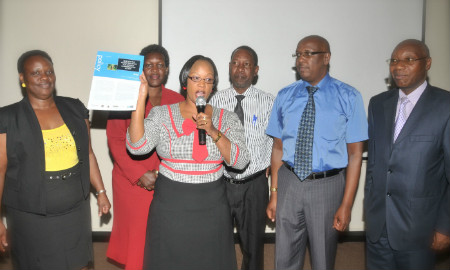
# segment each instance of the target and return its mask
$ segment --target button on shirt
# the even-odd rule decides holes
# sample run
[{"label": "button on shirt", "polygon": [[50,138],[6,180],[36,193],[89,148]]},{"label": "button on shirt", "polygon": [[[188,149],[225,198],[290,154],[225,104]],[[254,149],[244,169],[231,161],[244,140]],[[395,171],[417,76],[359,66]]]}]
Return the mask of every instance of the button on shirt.
[{"label": "button on shirt", "polygon": [[[244,113],[244,128],[247,148],[251,156],[250,163],[244,172],[235,176],[234,179],[241,179],[262,170],[266,169],[270,165],[270,161],[273,139],[265,133],[271,112],[274,100],[274,96],[258,89],[252,85],[242,94],[246,97],[241,102]],[[213,106],[225,109],[233,112],[237,102],[235,96],[240,94],[232,87],[219,91],[212,97],[209,103]],[[230,177],[227,171],[224,172],[225,176]]]},{"label": "button on shirt", "polygon": [[[314,95],[316,113],[315,117],[312,168],[313,172],[317,172],[346,167],[348,163],[347,144],[368,140],[368,126],[363,101],[360,93],[354,88],[342,82],[331,77],[327,74],[318,84],[319,88]],[[283,145],[283,155],[282,160],[293,166],[298,127],[302,113],[308,101],[308,92],[306,87],[311,85],[303,80],[300,80],[280,90],[275,100],[266,133],[271,136],[282,139]]]}]

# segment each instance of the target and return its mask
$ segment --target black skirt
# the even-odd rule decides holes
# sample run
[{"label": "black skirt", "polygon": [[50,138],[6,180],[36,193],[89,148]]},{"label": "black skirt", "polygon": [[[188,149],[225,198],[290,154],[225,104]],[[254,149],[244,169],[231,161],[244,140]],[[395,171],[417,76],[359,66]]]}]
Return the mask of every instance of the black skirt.
[{"label": "black skirt", "polygon": [[[6,208],[8,231],[11,241],[11,254],[15,269],[28,269],[32,270],[49,269],[67,270],[72,269],[80,269],[93,260],[90,206],[89,199],[85,200],[83,195],[80,176],[77,166],[71,169],[47,174],[45,181],[47,208],[48,215],[42,215],[25,212],[10,207]],[[54,176],[64,176],[64,179],[55,179]]]},{"label": "black skirt", "polygon": [[203,184],[190,184],[173,181],[161,174],[157,177],[154,196],[149,212],[144,263],[144,270],[175,270],[180,269],[191,270],[233,270],[237,268],[230,211],[226,196],[224,181],[220,180]]}]

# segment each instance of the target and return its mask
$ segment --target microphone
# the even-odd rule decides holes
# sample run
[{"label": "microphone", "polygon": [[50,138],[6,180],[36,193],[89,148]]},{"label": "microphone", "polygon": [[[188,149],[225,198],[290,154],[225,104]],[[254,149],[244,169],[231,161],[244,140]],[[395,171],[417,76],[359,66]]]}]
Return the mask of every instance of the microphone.
[{"label": "microphone", "polygon": [[[199,96],[196,100],[196,104],[197,112],[200,113],[204,113],[206,105],[206,100],[203,96]],[[199,129],[198,132],[199,141],[199,145],[205,145],[206,143],[206,134],[205,130],[201,129]]]}]

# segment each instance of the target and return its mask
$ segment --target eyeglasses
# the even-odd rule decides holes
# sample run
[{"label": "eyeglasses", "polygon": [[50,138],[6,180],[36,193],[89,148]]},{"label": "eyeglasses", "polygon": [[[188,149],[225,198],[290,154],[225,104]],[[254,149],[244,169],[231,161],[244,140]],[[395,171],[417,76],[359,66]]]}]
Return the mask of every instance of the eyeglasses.
[{"label": "eyeglasses", "polygon": [[203,80],[206,84],[212,84],[214,83],[214,79],[212,78],[202,78],[198,76],[188,76],[188,78],[192,80],[194,82],[199,82]]},{"label": "eyeglasses", "polygon": [[403,63],[406,65],[410,65],[414,64],[414,62],[428,58],[427,56],[425,57],[419,58],[415,58],[397,59],[387,59],[386,62],[391,66],[397,65],[397,64],[402,62]]},{"label": "eyeglasses", "polygon": [[292,55],[293,58],[298,58],[302,57],[308,59],[306,58],[311,58],[313,56],[319,54],[323,54],[328,52],[322,51],[318,51],[316,52],[297,52],[293,54]]}]

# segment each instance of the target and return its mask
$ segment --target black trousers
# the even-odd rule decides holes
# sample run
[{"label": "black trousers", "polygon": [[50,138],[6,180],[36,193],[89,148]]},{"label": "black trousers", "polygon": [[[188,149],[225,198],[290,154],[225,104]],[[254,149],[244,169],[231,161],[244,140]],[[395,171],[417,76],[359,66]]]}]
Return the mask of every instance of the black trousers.
[{"label": "black trousers", "polygon": [[264,267],[264,236],[266,224],[266,209],[268,202],[268,180],[263,173],[260,176],[244,184],[233,184],[226,181],[226,189],[232,217],[234,221],[240,237],[240,244],[243,255],[242,270],[262,270]]}]

